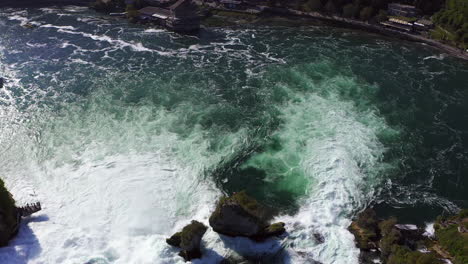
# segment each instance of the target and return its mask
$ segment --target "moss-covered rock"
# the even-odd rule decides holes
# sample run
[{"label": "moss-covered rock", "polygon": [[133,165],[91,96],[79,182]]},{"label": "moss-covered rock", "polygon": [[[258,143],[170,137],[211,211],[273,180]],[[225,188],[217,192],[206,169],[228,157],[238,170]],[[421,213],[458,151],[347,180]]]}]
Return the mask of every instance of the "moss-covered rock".
[{"label": "moss-covered rock", "polygon": [[15,202],[12,196],[7,190],[3,182],[0,178],[0,246],[6,246],[9,240],[15,236],[18,231],[19,224],[20,218],[17,210],[15,204]]},{"label": "moss-covered rock", "polygon": [[180,247],[181,239],[181,232],[178,232],[176,233],[170,237],[171,238],[166,239],[167,244],[168,244],[175,247]]},{"label": "moss-covered rock", "polygon": [[187,262],[192,259],[201,257],[201,253],[200,248],[201,240],[207,229],[205,225],[197,221],[192,221],[189,225],[185,226],[181,231],[176,233],[168,239],[165,240],[169,245],[182,248],[179,255],[183,257]]},{"label": "moss-covered rock", "polygon": [[387,259],[386,264],[442,264],[443,262],[437,258],[437,255],[433,253],[424,253],[417,251],[413,251],[408,248],[404,246],[397,245],[393,245],[391,251],[392,252]]},{"label": "moss-covered rock", "polygon": [[359,249],[367,251],[373,249],[377,249],[378,234],[377,236],[378,225],[378,221],[376,216],[375,211],[369,208],[365,210],[358,215],[356,220],[353,222],[349,228],[350,232],[355,236],[355,241],[356,245]]},{"label": "moss-covered rock", "polygon": [[262,240],[272,236],[277,236],[286,232],[285,224],[280,222],[269,225],[269,220],[267,216],[266,209],[253,198],[249,196],[243,191],[236,193],[229,197],[222,197],[218,202],[215,210],[210,217],[209,222],[214,231],[229,236],[241,236],[248,237],[254,240]]},{"label": "moss-covered rock", "polygon": [[379,220],[373,211],[367,209],[358,215],[357,219],[352,223],[349,229],[354,235],[356,240],[356,244],[361,250],[360,258],[362,263],[373,263],[377,256],[384,264],[439,264],[443,263],[442,258],[435,250],[424,252],[418,251],[421,249],[430,249],[434,242],[423,236],[423,230],[414,225],[399,225],[397,219],[393,217],[383,220]]},{"label": "moss-covered rock", "polygon": [[452,262],[455,264],[464,264],[468,263],[468,233],[466,228],[468,221],[468,210],[464,209],[458,214],[453,216],[447,217],[440,217],[436,222],[434,226],[435,230],[435,234],[437,241],[441,248],[450,254]]},{"label": "moss-covered rock", "polygon": [[260,205],[257,201],[249,196],[244,192],[239,192],[229,197],[224,197],[220,199],[215,210],[209,218],[209,222],[214,231],[229,236],[238,236],[253,237],[261,233],[268,225],[268,224],[265,218],[265,214]]},{"label": "moss-covered rock", "polygon": [[277,236],[281,235],[286,232],[285,225],[286,224],[282,222],[278,222],[278,223],[271,224],[271,225],[266,228],[265,228],[264,232],[263,232],[266,237],[273,236]]}]

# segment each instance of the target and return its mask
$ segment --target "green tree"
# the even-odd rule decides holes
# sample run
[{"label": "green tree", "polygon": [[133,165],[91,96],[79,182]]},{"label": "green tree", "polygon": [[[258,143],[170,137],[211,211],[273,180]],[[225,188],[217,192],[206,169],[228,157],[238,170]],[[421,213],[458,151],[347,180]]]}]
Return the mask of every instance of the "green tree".
[{"label": "green tree", "polygon": [[[445,8],[435,14],[433,17],[434,22],[439,26],[443,28],[443,30],[435,29],[439,31],[432,32],[432,35],[437,38],[447,38],[447,36],[454,35],[454,36],[450,38],[463,48],[468,48],[468,44],[466,36],[468,33],[468,1],[464,0],[447,0]],[[441,32],[444,30],[450,32],[449,34]]]}]

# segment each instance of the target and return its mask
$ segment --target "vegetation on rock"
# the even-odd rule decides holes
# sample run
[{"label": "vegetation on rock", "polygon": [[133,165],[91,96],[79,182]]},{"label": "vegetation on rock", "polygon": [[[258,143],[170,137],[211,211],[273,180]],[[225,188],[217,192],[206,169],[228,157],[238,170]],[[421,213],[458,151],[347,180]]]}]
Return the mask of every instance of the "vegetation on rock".
[{"label": "vegetation on rock", "polygon": [[3,181],[0,178],[0,246],[6,246],[11,238],[17,233],[18,224],[18,215],[14,200],[11,195],[6,188]]},{"label": "vegetation on rock", "polygon": [[176,233],[168,239],[165,240],[169,245],[182,248],[179,254],[187,261],[192,259],[201,257],[201,253],[200,248],[201,240],[203,236],[207,230],[207,227],[203,224],[197,221],[192,221],[191,223],[183,228],[182,231]]},{"label": "vegetation on rock", "polygon": [[438,259],[435,253],[424,253],[417,251],[413,251],[408,248],[404,246],[397,245],[393,245],[391,250],[392,254],[387,258],[386,264],[442,264],[443,262]]},{"label": "vegetation on rock", "polygon": [[453,257],[452,261],[456,264],[463,264],[468,263],[468,210],[466,209],[461,211],[458,215],[447,217],[440,217],[436,222],[434,226],[436,238],[441,247],[449,253]]},{"label": "vegetation on rock", "polygon": [[276,223],[269,226],[266,214],[266,210],[254,199],[246,194],[247,193],[243,191],[234,194],[230,197],[222,197],[217,204],[216,208],[210,217],[209,222],[214,231],[229,236],[242,236],[251,238],[255,240],[261,240],[271,236],[275,236],[283,234],[285,232],[284,223]]},{"label": "vegetation on rock", "polygon": [[437,28],[432,32],[432,36],[437,39],[443,40],[466,49],[468,49],[468,1],[464,0],[447,0],[445,8],[440,11],[433,16],[433,21],[437,24]]},{"label": "vegetation on rock", "polygon": [[437,264],[442,263],[435,252],[423,253],[417,250],[425,248],[427,238],[423,237],[421,230],[406,230],[398,228],[396,218],[392,217],[388,219],[379,221],[375,213],[372,209],[367,209],[359,214],[357,218],[350,227],[350,231],[355,235],[356,244],[361,250],[361,259],[367,259],[366,252],[372,249],[379,249],[380,253],[379,257],[385,264]]},{"label": "vegetation on rock", "polygon": [[281,222],[276,223],[272,224],[265,229],[264,234],[266,236],[277,236],[282,234],[286,232],[285,227],[285,223]]},{"label": "vegetation on rock", "polygon": [[376,243],[378,239],[377,231],[378,227],[377,224],[378,222],[376,216],[375,211],[371,209],[366,209],[358,215],[357,219],[350,227],[350,231],[354,234],[356,241],[357,247],[363,250],[368,250],[377,248]]}]

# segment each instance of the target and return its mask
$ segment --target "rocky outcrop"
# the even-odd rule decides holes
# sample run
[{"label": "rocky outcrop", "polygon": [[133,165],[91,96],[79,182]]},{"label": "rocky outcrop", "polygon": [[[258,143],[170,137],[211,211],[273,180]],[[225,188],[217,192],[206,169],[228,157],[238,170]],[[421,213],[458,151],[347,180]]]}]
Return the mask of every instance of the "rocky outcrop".
[{"label": "rocky outcrop", "polygon": [[179,255],[185,259],[186,261],[190,261],[192,259],[201,257],[201,253],[200,248],[201,240],[207,229],[205,225],[201,223],[196,221],[192,221],[189,225],[185,226],[181,231],[176,233],[166,240],[167,243],[172,246],[181,248]]},{"label": "rocky outcrop", "polygon": [[358,215],[357,219],[353,222],[349,228],[350,231],[355,237],[356,246],[362,250],[367,251],[377,249],[378,239],[379,239],[378,234],[378,223],[375,211],[371,209],[366,209]]},{"label": "rocky outcrop", "polygon": [[281,235],[286,232],[284,223],[275,223],[270,225],[266,216],[266,210],[256,200],[249,196],[244,192],[234,193],[231,197],[224,197],[220,199],[215,210],[209,218],[209,222],[214,231],[229,236],[239,236],[248,237],[255,240],[262,240],[268,237]]},{"label": "rocky outcrop", "polygon": [[20,220],[20,216],[15,206],[15,202],[10,193],[6,189],[2,180],[0,180],[0,247],[6,246],[11,239],[17,234],[19,226]]},{"label": "rocky outcrop", "polygon": [[18,210],[18,214],[22,217],[26,217],[31,215],[41,210],[41,205],[39,202],[35,202],[37,203],[28,204],[22,207],[17,208]]},{"label": "rocky outcrop", "polygon": [[[468,235],[459,231],[464,229],[458,228],[468,222],[468,210],[465,217],[462,212],[459,216],[447,218],[444,220],[440,219],[435,223],[436,233],[435,240],[424,235],[424,230],[414,225],[406,225],[398,224],[397,219],[392,217],[388,219],[382,220],[377,218],[375,212],[371,209],[365,209],[352,223],[349,229],[355,236],[356,246],[361,250],[360,259],[360,264],[375,263],[376,259],[381,262],[387,264],[399,264],[403,263],[408,264],[438,264],[445,263],[443,259],[450,259],[454,264],[468,263]],[[456,258],[455,253],[461,253]]]},{"label": "rocky outcrop", "polygon": [[442,255],[446,255],[454,264],[463,264],[468,263],[468,231],[467,233],[468,225],[468,209],[464,209],[459,214],[452,216],[439,217],[434,225],[437,244],[432,247]]}]

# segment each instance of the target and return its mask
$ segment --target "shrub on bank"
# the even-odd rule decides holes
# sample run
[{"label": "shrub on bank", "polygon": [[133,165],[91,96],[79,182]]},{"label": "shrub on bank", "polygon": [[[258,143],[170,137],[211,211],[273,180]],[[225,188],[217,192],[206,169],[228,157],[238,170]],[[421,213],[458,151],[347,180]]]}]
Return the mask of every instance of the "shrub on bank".
[{"label": "shrub on bank", "polygon": [[435,234],[439,244],[452,256],[455,264],[463,264],[468,263],[468,233],[466,232],[468,220],[468,210],[463,210],[457,215],[449,217],[440,217],[437,221],[435,225]]}]

